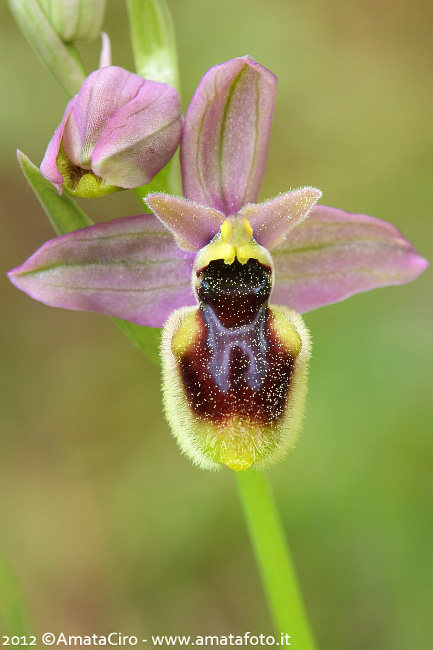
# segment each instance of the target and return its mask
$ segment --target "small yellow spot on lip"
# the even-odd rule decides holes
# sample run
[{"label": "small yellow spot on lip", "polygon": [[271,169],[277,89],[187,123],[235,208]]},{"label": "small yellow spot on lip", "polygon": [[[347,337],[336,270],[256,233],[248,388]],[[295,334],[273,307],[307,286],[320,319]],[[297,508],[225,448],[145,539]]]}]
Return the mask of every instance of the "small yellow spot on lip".
[{"label": "small yellow spot on lip", "polygon": [[174,332],[171,343],[171,349],[174,356],[179,360],[193,345],[199,329],[198,321],[196,317],[197,311],[193,309],[183,317]]},{"label": "small yellow spot on lip", "polygon": [[302,340],[297,330],[293,324],[289,322],[281,308],[273,306],[272,309],[272,326],[283,343],[296,357],[300,353],[302,346]]}]

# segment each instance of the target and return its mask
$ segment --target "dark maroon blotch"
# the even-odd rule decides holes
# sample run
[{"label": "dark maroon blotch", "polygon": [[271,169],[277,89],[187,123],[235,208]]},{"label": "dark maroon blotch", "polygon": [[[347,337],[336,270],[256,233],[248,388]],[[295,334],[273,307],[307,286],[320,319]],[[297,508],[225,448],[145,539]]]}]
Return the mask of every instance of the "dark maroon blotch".
[{"label": "dark maroon blotch", "polygon": [[191,408],[196,415],[218,423],[228,420],[235,416],[252,423],[264,425],[277,422],[284,413],[295,358],[282,343],[272,326],[272,313],[268,306],[271,289],[271,270],[256,260],[251,259],[244,266],[236,260],[233,264],[225,264],[223,260],[215,260],[200,272],[198,294],[200,309],[198,314],[199,332],[190,348],[180,359],[183,380]]}]

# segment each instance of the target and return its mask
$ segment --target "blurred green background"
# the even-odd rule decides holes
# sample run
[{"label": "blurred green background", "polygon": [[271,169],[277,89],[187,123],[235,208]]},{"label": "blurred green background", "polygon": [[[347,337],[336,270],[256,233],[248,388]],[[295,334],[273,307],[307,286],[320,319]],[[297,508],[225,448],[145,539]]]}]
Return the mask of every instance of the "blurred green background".
[{"label": "blurred green background", "polygon": [[[22,261],[54,233],[21,175],[14,156],[17,146],[38,164],[63,112],[66,97],[36,60],[2,3],[0,7],[0,47],[2,104],[0,126],[2,156],[0,177],[1,331],[0,550],[19,580],[36,633],[105,634],[113,630],[132,635],[273,633],[229,470],[212,475],[196,469],[180,455],[162,416],[158,371],[104,316],[49,309],[16,290],[4,280],[4,272]],[[296,451],[270,472],[320,650],[428,650],[432,643],[433,528],[432,274],[429,270],[412,285],[377,290],[305,315],[314,340],[306,421]],[[179,47],[184,108],[204,72],[213,64],[249,53],[280,77],[269,161],[261,198],[307,184],[323,189],[323,203],[380,217],[397,225],[425,257],[433,257],[433,156],[432,3],[421,0],[398,2],[383,0],[288,2],[281,0],[171,0]],[[112,39],[114,63],[133,69],[124,3],[109,0],[105,27]],[[95,221],[141,212],[135,194],[126,192],[82,204]],[[80,47],[89,70],[97,66],[98,44]]]}]

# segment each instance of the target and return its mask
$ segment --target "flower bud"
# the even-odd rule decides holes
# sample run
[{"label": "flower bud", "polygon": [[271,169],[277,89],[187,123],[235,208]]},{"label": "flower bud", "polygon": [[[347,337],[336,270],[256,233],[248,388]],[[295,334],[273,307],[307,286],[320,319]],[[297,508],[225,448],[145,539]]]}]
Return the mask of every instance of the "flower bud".
[{"label": "flower bud", "polygon": [[69,97],[76,94],[85,80],[85,74],[74,46],[64,42],[45,13],[44,9],[39,0],[8,0],[9,7],[23,35],[29,43],[43,64],[58,81]]},{"label": "flower bud", "polygon": [[61,193],[63,189],[76,196],[91,197],[101,196],[123,188],[134,188],[146,184],[169,162],[179,143],[182,121],[179,97],[175,89],[168,85],[144,79],[119,67],[109,66],[93,72],[86,80],[78,93],[67,105],[63,119],[49,144],[41,166],[41,172]]},{"label": "flower bud", "polygon": [[39,0],[44,12],[58,34],[64,42],[85,41],[91,41],[97,38],[101,30],[105,12],[105,0],[54,0]]},{"label": "flower bud", "polygon": [[253,466],[261,469],[281,458],[294,443],[301,420],[306,389],[306,373],[310,350],[310,338],[302,319],[297,313],[284,307],[272,307],[268,305],[273,283],[272,259],[268,251],[253,241],[251,226],[245,218],[237,216],[226,219],[218,236],[197,254],[193,274],[193,282],[199,307],[177,309],[170,317],[164,329],[162,347],[164,398],[166,415],[181,448],[194,462],[207,469],[216,469],[223,464],[239,472]]}]

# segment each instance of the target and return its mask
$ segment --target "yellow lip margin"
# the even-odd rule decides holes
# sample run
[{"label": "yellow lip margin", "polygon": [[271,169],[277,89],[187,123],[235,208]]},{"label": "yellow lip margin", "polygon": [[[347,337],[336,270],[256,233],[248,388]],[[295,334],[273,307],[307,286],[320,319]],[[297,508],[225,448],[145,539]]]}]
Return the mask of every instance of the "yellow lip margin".
[{"label": "yellow lip margin", "polygon": [[216,470],[225,465],[236,471],[243,471],[252,466],[259,470],[266,468],[284,457],[289,449],[294,447],[303,416],[308,364],[311,352],[310,336],[301,316],[287,307],[271,306],[271,327],[282,344],[294,352],[295,364],[283,417],[273,424],[261,426],[243,419],[234,417],[219,425],[194,414],[186,394],[179,362],[185,352],[192,349],[199,331],[197,316],[198,307],[184,307],[173,311],[164,328],[161,343],[164,410],[172,431],[181,449],[195,464],[204,469]]}]

